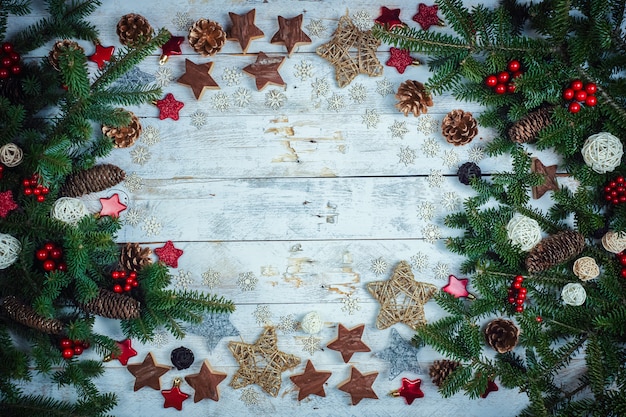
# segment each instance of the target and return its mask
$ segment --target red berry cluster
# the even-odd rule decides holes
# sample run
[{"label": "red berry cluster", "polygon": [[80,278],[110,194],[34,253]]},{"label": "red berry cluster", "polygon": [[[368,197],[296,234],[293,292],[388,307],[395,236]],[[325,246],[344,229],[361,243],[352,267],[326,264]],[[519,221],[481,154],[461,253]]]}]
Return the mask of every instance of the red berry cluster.
[{"label": "red berry cluster", "polygon": [[621,253],[616,254],[616,258],[617,258],[619,263],[620,263],[621,268],[620,275],[621,277],[626,279],[626,251],[619,252]]},{"label": "red berry cluster", "polygon": [[527,295],[527,289],[521,285],[523,284],[524,277],[520,275],[516,275],[513,282],[508,290],[508,302],[513,305],[515,305],[515,310],[518,314],[524,311],[523,305],[526,299]]},{"label": "red berry cluster", "polygon": [[33,174],[32,178],[27,178],[22,181],[23,187],[23,191],[24,195],[29,196],[35,196],[38,202],[45,202],[45,197],[49,192],[49,188],[39,184],[39,178],[38,174]]},{"label": "red berry cluster", "polygon": [[490,75],[485,79],[485,83],[488,87],[492,88],[496,94],[514,93],[516,89],[514,82],[514,79],[522,75],[521,66],[520,62],[517,60],[512,60],[508,63],[506,71],[502,71],[497,74]]},{"label": "red berry cluster", "polygon": [[589,83],[585,84],[580,80],[575,80],[570,83],[569,87],[565,88],[563,92],[563,97],[566,101],[570,101],[567,109],[572,113],[577,113],[582,109],[581,104],[584,104],[589,107],[594,107],[597,103],[597,99],[595,95],[597,88],[596,83]]},{"label": "red berry cluster", "polygon": [[8,42],[4,42],[1,46],[0,53],[0,79],[6,79],[12,76],[16,76],[20,74],[22,70],[21,62],[21,58],[19,54],[15,52],[12,44]]},{"label": "red berry cluster", "polygon": [[113,280],[124,280],[124,285],[117,283],[113,285],[113,291],[117,293],[130,292],[134,288],[136,288],[139,284],[137,280],[137,275],[134,271],[127,274],[126,271],[114,271],[110,274]]},{"label": "red berry cluster", "polygon": [[43,248],[36,251],[35,255],[37,259],[42,263],[42,267],[44,271],[48,272],[56,270],[61,271],[67,271],[67,265],[63,261],[63,253],[60,247],[59,247],[53,243],[49,242],[44,244]]},{"label": "red berry cluster", "polygon": [[619,176],[609,182],[604,188],[604,192],[605,200],[609,203],[616,205],[623,203],[626,203],[626,181],[623,176]]},{"label": "red berry cluster", "polygon": [[89,348],[89,343],[85,341],[76,340],[72,340],[67,338],[63,338],[60,342],[60,346],[62,353],[62,357],[65,359],[70,359],[74,357],[74,356],[78,356],[82,354],[84,350]]}]

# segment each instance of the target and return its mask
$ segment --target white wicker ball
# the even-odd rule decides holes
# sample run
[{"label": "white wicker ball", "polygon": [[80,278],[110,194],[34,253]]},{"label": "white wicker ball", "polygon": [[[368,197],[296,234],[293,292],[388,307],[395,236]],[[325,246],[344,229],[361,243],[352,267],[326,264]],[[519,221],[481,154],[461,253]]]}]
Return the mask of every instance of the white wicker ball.
[{"label": "white wicker ball", "polygon": [[76,198],[66,197],[60,197],[54,204],[51,210],[51,216],[56,219],[72,225],[76,224],[84,217],[89,214],[85,204],[80,200]]},{"label": "white wicker ball", "polygon": [[608,251],[616,254],[621,252],[626,249],[626,233],[620,232],[608,231],[603,237],[601,241],[604,248]]},{"label": "white wicker ball", "polygon": [[302,330],[306,333],[310,334],[314,334],[318,333],[322,330],[323,324],[320,314],[316,311],[312,311],[305,315],[305,316],[302,320],[301,324]]},{"label": "white wicker ball", "polygon": [[579,306],[585,303],[586,297],[586,292],[584,288],[581,284],[577,283],[569,283],[564,286],[561,295],[561,299],[562,297],[564,303],[570,305],[575,306]]},{"label": "white wicker ball", "polygon": [[535,220],[517,213],[513,217],[508,223],[506,227],[507,233],[509,238],[514,245],[519,245],[523,251],[527,251],[533,248],[541,239],[541,229],[537,221]]},{"label": "white wicker ball", "polygon": [[620,165],[623,154],[623,146],[619,138],[607,132],[601,132],[596,134],[589,136],[585,142],[581,151],[585,163],[592,168],[595,172],[600,173],[612,172],[616,167]]},{"label": "white wicker ball", "polygon": [[587,257],[582,257],[576,260],[573,265],[573,272],[580,280],[585,281],[598,277],[600,273],[600,270],[594,258],[589,257],[585,256]]},{"label": "white wicker ball", "polygon": [[14,167],[18,165],[22,162],[23,158],[23,153],[22,149],[13,143],[9,143],[0,147],[0,162],[9,167]]},{"label": "white wicker ball", "polygon": [[0,269],[5,269],[12,265],[17,259],[21,250],[21,243],[17,239],[10,235],[0,233]]}]

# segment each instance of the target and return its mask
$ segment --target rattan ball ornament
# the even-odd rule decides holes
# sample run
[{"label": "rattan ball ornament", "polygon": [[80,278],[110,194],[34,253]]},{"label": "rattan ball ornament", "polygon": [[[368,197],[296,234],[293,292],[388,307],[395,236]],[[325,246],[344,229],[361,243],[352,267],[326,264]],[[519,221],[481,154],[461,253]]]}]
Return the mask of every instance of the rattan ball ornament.
[{"label": "rattan ball ornament", "polygon": [[476,163],[472,162],[466,162],[460,166],[457,172],[457,176],[460,182],[466,185],[470,185],[472,178],[481,178],[482,174],[480,167]]},{"label": "rattan ball ornament", "polygon": [[308,334],[316,334],[321,331],[323,326],[323,322],[320,315],[317,311],[313,311],[306,314],[302,320],[301,327],[304,332]]},{"label": "rattan ball ornament", "polygon": [[620,165],[623,154],[623,146],[619,138],[607,132],[601,132],[596,134],[589,136],[585,142],[581,151],[585,163],[589,166],[596,172],[600,174],[613,171],[616,167]]},{"label": "rattan ball ornament", "polygon": [[18,258],[21,251],[21,244],[19,240],[10,235],[6,234],[0,233],[0,269],[5,269],[12,265]]},{"label": "rattan ball ornament", "polygon": [[569,283],[564,286],[561,295],[561,297],[564,303],[573,306],[579,306],[585,303],[586,297],[586,292],[584,288],[581,284],[577,283]]},{"label": "rattan ball ornament", "polygon": [[523,251],[527,251],[533,248],[541,239],[541,229],[537,221],[517,213],[511,219],[506,226],[507,234],[513,245],[519,245]]},{"label": "rattan ball ornament", "polygon": [[62,197],[56,200],[51,209],[51,216],[55,219],[71,225],[75,225],[83,218],[89,214],[86,206],[81,199],[69,197]]},{"label": "rattan ball ornament", "polygon": [[625,250],[626,248],[626,233],[622,232],[616,232],[610,230],[601,239],[603,247],[608,251],[617,254]]},{"label": "rattan ball ornament", "polygon": [[600,273],[600,270],[594,258],[588,257],[581,257],[574,262],[573,268],[573,272],[580,280],[585,281],[598,277]]},{"label": "rattan ball ornament", "polygon": [[13,143],[9,143],[0,147],[0,162],[9,168],[17,166],[22,162],[23,158],[23,152],[20,147]]}]

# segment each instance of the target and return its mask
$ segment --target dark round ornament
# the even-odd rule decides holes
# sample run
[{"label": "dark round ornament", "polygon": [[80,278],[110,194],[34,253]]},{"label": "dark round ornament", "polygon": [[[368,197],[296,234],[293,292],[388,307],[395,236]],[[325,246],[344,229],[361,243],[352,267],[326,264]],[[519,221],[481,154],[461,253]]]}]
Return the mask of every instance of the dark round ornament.
[{"label": "dark round ornament", "polygon": [[480,167],[476,164],[472,162],[467,162],[459,167],[457,174],[458,178],[460,182],[466,185],[470,184],[472,178],[481,178],[482,173]]},{"label": "dark round ornament", "polygon": [[192,365],[194,361],[194,356],[193,352],[189,349],[183,346],[174,349],[171,353],[171,361],[174,366],[179,370],[186,369]]}]

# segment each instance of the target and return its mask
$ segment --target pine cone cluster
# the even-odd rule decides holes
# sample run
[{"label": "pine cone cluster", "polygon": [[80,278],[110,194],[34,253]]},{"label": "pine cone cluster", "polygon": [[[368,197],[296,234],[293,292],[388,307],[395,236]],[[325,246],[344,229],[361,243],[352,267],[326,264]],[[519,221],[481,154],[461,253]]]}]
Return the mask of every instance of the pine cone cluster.
[{"label": "pine cone cluster", "polygon": [[500,318],[490,321],[485,329],[485,337],[488,345],[490,346],[499,353],[505,353],[514,349],[518,342],[519,334],[519,328],[510,320]]},{"label": "pine cone cluster", "polygon": [[460,366],[460,362],[449,360],[444,360],[435,360],[429,369],[429,375],[432,381],[437,387],[441,387],[445,380],[456,368]]},{"label": "pine cone cluster", "polygon": [[575,231],[561,231],[540,241],[537,245],[532,248],[525,261],[527,270],[531,273],[535,273],[547,270],[551,267],[562,263],[580,254],[583,250],[585,246],[585,240],[583,235]]},{"label": "pine cone cluster", "polygon": [[142,127],[139,118],[132,112],[128,111],[131,117],[129,126],[117,127],[102,125],[102,133],[113,140],[116,148],[124,148],[132,146],[140,135],[142,131]]},{"label": "pine cone cluster", "polygon": [[35,329],[45,334],[58,335],[62,334],[64,330],[64,325],[60,320],[39,315],[32,307],[23,303],[13,296],[7,296],[0,300],[0,308],[5,315],[11,319],[21,324],[30,328]]},{"label": "pine cone cluster", "polygon": [[117,24],[116,32],[121,43],[128,46],[133,46],[150,41],[152,38],[154,31],[147,19],[143,16],[135,13],[130,13],[121,17]]},{"label": "pine cone cluster", "polygon": [[121,248],[119,264],[126,271],[138,272],[145,266],[153,262],[150,257],[152,250],[149,248],[141,248],[138,243],[127,243]]},{"label": "pine cone cluster", "polygon": [[546,107],[532,111],[510,126],[507,132],[510,140],[517,143],[531,143],[535,142],[540,131],[552,123],[551,115],[553,109]]},{"label": "pine cone cluster", "polygon": [[457,108],[447,114],[442,121],[442,133],[448,142],[456,146],[464,145],[472,141],[472,140],[478,133],[478,124],[471,112],[466,112]]},{"label": "pine cone cluster", "polygon": [[394,106],[407,117],[410,112],[416,117],[423,113],[427,113],[429,106],[433,106],[432,96],[426,90],[424,84],[418,81],[412,80],[407,80],[400,85],[394,97],[400,101]]},{"label": "pine cone cluster", "polygon": [[101,164],[86,170],[80,171],[70,175],[66,178],[65,182],[61,188],[59,197],[79,197],[83,195],[105,190],[118,184],[125,179],[125,172],[120,168],[111,164]]},{"label": "pine cone cluster", "polygon": [[79,50],[84,52],[84,49],[76,42],[71,40],[65,39],[66,40],[57,41],[54,45],[48,56],[48,60],[51,65],[55,70],[60,71],[59,58],[62,53],[64,49],[68,49]]},{"label": "pine cone cluster", "polygon": [[87,303],[81,306],[85,312],[98,315],[107,318],[123,320],[138,318],[140,315],[140,304],[138,300],[126,295],[117,293],[101,288],[98,296]]},{"label": "pine cone cluster", "polygon": [[198,19],[190,29],[188,37],[189,44],[195,51],[203,56],[212,56],[221,50],[226,41],[226,33],[218,22],[213,21],[206,19]]}]

